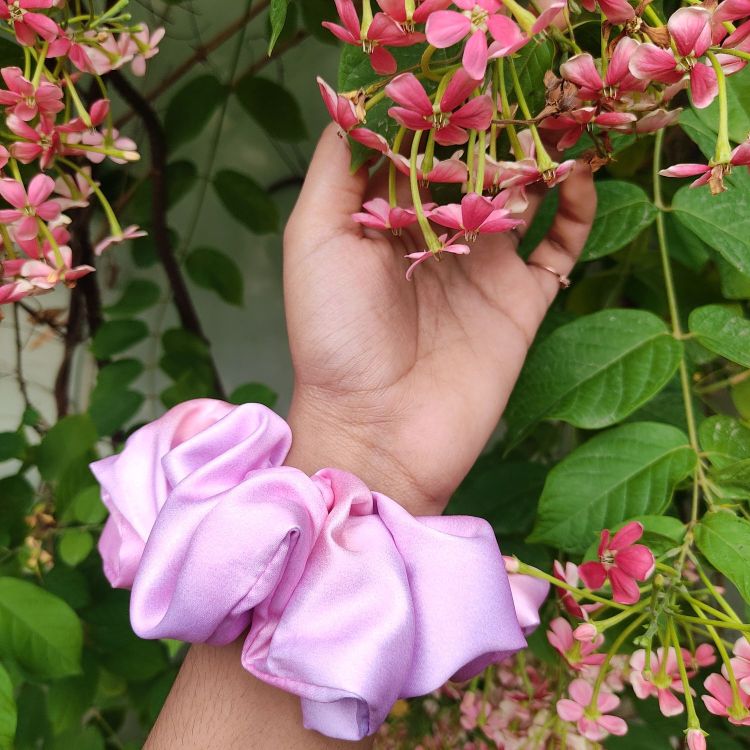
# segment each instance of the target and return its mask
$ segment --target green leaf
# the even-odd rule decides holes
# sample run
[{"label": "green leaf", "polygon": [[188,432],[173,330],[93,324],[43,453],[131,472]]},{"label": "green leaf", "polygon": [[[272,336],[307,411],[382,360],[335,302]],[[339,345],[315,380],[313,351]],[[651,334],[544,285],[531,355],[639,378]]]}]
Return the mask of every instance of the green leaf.
[{"label": "green leaf", "polygon": [[636,516],[661,514],[670,502],[675,486],[694,469],[696,456],[683,432],[671,426],[655,423],[636,423],[621,426],[597,435],[576,449],[550,471],[540,500],[537,521],[529,541],[545,543],[570,552],[582,552],[596,539],[603,528],[611,528]]},{"label": "green leaf", "polygon": [[70,567],[61,562],[56,562],[53,568],[44,574],[43,581],[45,589],[65,602],[76,611],[89,605],[91,601],[91,596],[86,576],[79,570]]},{"label": "green leaf", "polygon": [[696,113],[697,109],[687,108],[680,114],[679,123],[681,128],[696,145],[698,145],[705,158],[709,159],[714,155],[716,140],[716,131],[704,123]]},{"label": "green leaf", "polygon": [[16,729],[17,717],[17,709],[14,697],[13,685],[7,672],[0,663],[0,750],[11,750]]},{"label": "green leaf", "polygon": [[[747,67],[726,78],[726,87],[728,110],[728,133],[731,140],[737,143],[743,142],[747,137],[750,127],[750,71]],[[719,121],[719,103],[717,98],[711,105],[702,109],[692,108],[692,112],[703,126],[714,135],[713,139],[715,148],[715,135]]]},{"label": "green leaf", "polygon": [[333,36],[326,28],[322,27],[322,22],[327,20],[331,21],[336,19],[336,15],[335,6],[328,0],[306,0],[300,3],[300,8],[304,25],[309,34],[324,43],[335,44],[336,40]]},{"label": "green leaf", "polygon": [[750,198],[750,177],[745,170],[735,170],[729,179],[733,186],[724,193],[713,196],[707,188],[696,189],[685,186],[679,189],[675,195],[672,206],[674,216],[708,245],[718,252],[731,265],[745,275],[750,275],[750,213],[744,208]]},{"label": "green leaf", "polygon": [[207,74],[196,77],[180,88],[170,101],[165,116],[165,132],[167,133],[170,147],[174,148],[198,137],[215,112],[221,107],[227,96],[227,89],[214,75]]},{"label": "green leaf", "polygon": [[122,428],[140,409],[145,399],[144,394],[130,390],[121,390],[119,391],[110,391],[105,394],[99,392],[96,396],[92,393],[91,401],[88,412],[97,429],[98,434],[102,437],[109,436]]},{"label": "green leaf", "polygon": [[645,515],[630,519],[639,522],[644,526],[644,532],[641,542],[646,545],[657,555],[663,554],[669,550],[679,546],[683,542],[685,531],[685,525],[677,518],[671,516],[651,515]]},{"label": "green leaf", "polygon": [[225,302],[238,306],[242,306],[244,291],[243,277],[240,268],[234,260],[221,251],[207,247],[197,249],[189,254],[185,262],[188,275],[194,283],[201,287],[215,291]]},{"label": "green leaf", "polygon": [[699,549],[713,567],[732,581],[746,602],[750,603],[750,566],[748,562],[750,555],[750,522],[726,512],[717,511],[707,513],[700,521],[695,530],[696,543]]},{"label": "green leaf", "polygon": [[144,400],[144,395],[126,388],[144,371],[143,363],[134,359],[123,359],[108,364],[99,371],[96,384],[90,396],[89,413],[100,436],[109,436],[121,428],[140,408]]},{"label": "green leaf", "polygon": [[301,110],[295,98],[286,88],[271,80],[250,74],[245,76],[238,82],[234,91],[236,96],[243,108],[266,132],[273,139],[290,142],[297,142],[305,139],[308,134]]},{"label": "green leaf", "polygon": [[693,310],[689,318],[689,329],[696,337],[701,345],[713,352],[729,360],[750,369],[750,322],[735,311],[726,306],[716,305],[709,305]]},{"label": "green leaf", "polygon": [[701,447],[706,453],[712,465],[719,469],[724,469],[740,461],[750,459],[750,429],[735,418],[724,415],[715,415],[704,420],[699,426],[698,433]]},{"label": "green leaf", "polygon": [[65,417],[56,423],[44,437],[37,450],[36,458],[38,467],[43,479],[48,480],[59,479],[65,471],[75,460],[84,456],[92,449],[96,442],[98,437],[94,424],[88,415],[79,414]]},{"label": "green leaf", "polygon": [[118,301],[104,309],[110,317],[130,317],[151,307],[157,303],[161,295],[161,290],[158,284],[144,279],[134,279],[129,281]]},{"label": "green leaf", "polygon": [[81,623],[73,610],[63,601],[35,585],[23,580],[5,577],[0,579],[0,652],[12,657],[35,676],[48,679],[66,676],[80,672],[80,662],[82,639]]},{"label": "green leaf", "polygon": [[592,260],[613,253],[628,244],[653,222],[656,216],[656,209],[645,192],[639,187],[629,182],[614,180],[596,182],[597,200],[597,210],[592,229],[582,254],[582,260]]},{"label": "green leaf", "polygon": [[234,404],[255,403],[262,404],[270,408],[273,408],[278,398],[278,394],[266,385],[259,383],[248,383],[239,386],[233,391],[229,397],[229,402]]},{"label": "green leaf", "polygon": [[34,489],[21,474],[0,478],[0,546],[10,548],[20,545],[29,532],[24,518],[30,511],[35,496]]},{"label": "green leaf", "polygon": [[44,740],[48,739],[49,728],[46,710],[46,694],[41,686],[27,682],[21,684],[16,700],[18,709],[18,718],[15,739],[14,750],[37,750],[42,747]]},{"label": "green leaf", "polygon": [[492,463],[473,470],[455,493],[445,511],[446,514],[472,515],[484,518],[490,523],[503,542],[509,534],[526,534],[531,530],[538,500],[543,488],[547,470],[544,466],[531,462],[505,462],[495,457]]},{"label": "green leaf", "polygon": [[61,558],[68,566],[75,567],[86,559],[93,548],[94,542],[92,535],[87,531],[82,529],[72,528],[67,530],[61,535],[58,547],[58,551]]},{"label": "green leaf", "polygon": [[559,327],[531,351],[505,413],[511,446],[523,438],[537,421],[544,419],[561,419],[581,428],[594,429],[611,425],[623,419],[644,404],[667,384],[677,369],[683,346],[673,338],[664,322],[649,312],[636,310],[603,310]]},{"label": "green leaf", "polygon": [[101,490],[99,485],[93,485],[79,492],[73,500],[70,506],[70,511],[74,519],[83,524],[97,524],[103,521],[107,515],[107,510],[101,499]]},{"label": "green leaf", "polygon": [[26,449],[26,440],[20,432],[2,432],[0,435],[0,462],[12,459],[21,459]]},{"label": "green leaf", "polygon": [[161,401],[168,410],[180,403],[193,399],[215,397],[216,393],[213,385],[210,379],[205,376],[205,373],[189,372],[185,372],[177,378],[173,384],[162,391],[160,395]]},{"label": "green leaf", "polygon": [[101,325],[94,336],[91,346],[92,352],[97,359],[108,359],[114,355],[126,350],[148,337],[148,328],[142,320],[122,320],[108,321]]},{"label": "green leaf", "polygon": [[[48,714],[53,734],[58,735],[75,730],[79,730],[85,713],[91,707],[95,694],[98,672],[93,659],[89,656],[84,662],[84,673],[78,676],[70,677],[55,681],[49,686],[48,695]],[[74,745],[75,749],[79,750],[78,745]]]},{"label": "green leaf", "polygon": [[72,730],[54,738],[52,742],[45,744],[45,750],[69,750],[74,747],[77,750],[105,750],[105,743],[103,738],[99,731],[93,726],[86,727]]},{"label": "green leaf", "polygon": [[287,15],[289,0],[271,0],[269,16],[272,30],[271,37],[269,42],[268,53],[270,55],[284,27]]},{"label": "green leaf", "polygon": [[214,187],[222,203],[228,212],[238,221],[253,232],[260,234],[271,233],[277,231],[279,222],[278,210],[267,192],[256,182],[252,178],[232,170],[222,170],[217,173],[213,181]]},{"label": "green leaf", "polygon": [[[555,55],[555,47],[549,40],[526,44],[512,59],[529,108],[534,112],[541,110],[545,103],[546,92],[544,86],[539,85],[547,71],[551,69]],[[509,91],[513,91],[510,65],[506,64],[505,71],[506,85]]]},{"label": "green leaf", "polygon": [[166,374],[175,380],[187,375],[206,383],[213,383],[213,373],[208,345],[196,335],[184,329],[170,329],[163,334],[162,341],[164,354],[161,358],[159,364]]}]

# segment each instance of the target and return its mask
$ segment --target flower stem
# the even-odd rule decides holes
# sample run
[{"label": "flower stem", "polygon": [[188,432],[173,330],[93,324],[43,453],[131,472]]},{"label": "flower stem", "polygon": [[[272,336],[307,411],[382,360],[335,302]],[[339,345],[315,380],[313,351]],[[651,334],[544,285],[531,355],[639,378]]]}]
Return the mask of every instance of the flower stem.
[{"label": "flower stem", "polygon": [[[535,146],[537,166],[541,174],[552,171],[557,167],[557,163],[552,160],[548,154],[542,142],[535,124],[529,126]],[[528,107],[516,69],[514,62],[511,58],[510,65],[511,77],[519,106],[524,116],[528,120],[534,120]]]},{"label": "flower stem", "polygon": [[88,184],[98,199],[108,221],[111,234],[117,236],[122,235],[122,229],[109,202],[100,189],[98,184],[88,173],[73,162],[63,157],[58,157],[58,161],[64,164],[73,170],[83,178]]},{"label": "flower stem", "polygon": [[528,564],[518,561],[518,572],[527,575],[547,581],[553,585],[566,590],[573,594],[578,598],[586,598],[621,610],[630,609],[630,606],[618,603],[595,594],[588,589],[579,589],[567,583]]},{"label": "flower stem", "polygon": [[[394,159],[390,159],[388,180],[389,194],[389,205],[394,208],[397,204],[397,188],[396,183],[397,175],[397,171]],[[395,155],[398,156],[406,133],[406,128],[401,125],[394,139],[392,150]]]},{"label": "flower stem", "polygon": [[720,63],[713,52],[707,51],[707,56],[711,62],[717,78],[718,90],[719,112],[719,124],[715,152],[713,160],[714,164],[725,164],[730,162],[731,158],[731,148],[728,135],[728,104],[725,75]]},{"label": "flower stem", "polygon": [[[504,58],[499,58],[496,63],[497,81],[497,86],[499,90],[501,101],[501,108],[503,119],[508,120],[512,119],[511,111],[507,94],[504,70]],[[526,157],[525,152],[516,133],[515,126],[511,124],[507,124],[506,129],[508,133],[511,149],[518,161]]]},{"label": "flower stem", "polygon": [[410,167],[410,182],[412,201],[417,219],[428,249],[433,253],[437,253],[441,246],[425,215],[419,190],[417,159],[419,154],[419,147],[422,137],[423,131],[416,131],[413,138],[411,150]]},{"label": "flower stem", "polygon": [[614,641],[607,654],[605,660],[601,665],[594,684],[589,709],[593,711],[597,709],[598,697],[600,690],[608,671],[608,667],[612,659],[619,651],[621,647],[634,630],[646,620],[648,614],[642,614],[627,626],[618,636]]},{"label": "flower stem", "polygon": [[[684,690],[684,694],[687,712],[688,727],[700,729],[700,722],[696,714],[689,680],[680,642],[678,636],[673,619],[669,617],[668,626],[675,652],[679,671]],[[666,665],[667,658],[663,660]]]},{"label": "flower stem", "polygon": [[[664,130],[662,129],[656,132],[654,150],[652,180],[654,202],[658,210],[656,217],[657,237],[673,334],[676,339],[680,340],[683,334],[680,321],[680,316],[667,242],[663,197],[661,189],[660,174],[661,153],[663,144]],[[679,368],[680,381],[690,444],[697,456],[700,451],[689,375],[684,354],[680,357]],[[691,514],[691,522],[696,523],[698,510],[696,502]],[[699,462],[698,481],[702,481],[702,469]]]}]

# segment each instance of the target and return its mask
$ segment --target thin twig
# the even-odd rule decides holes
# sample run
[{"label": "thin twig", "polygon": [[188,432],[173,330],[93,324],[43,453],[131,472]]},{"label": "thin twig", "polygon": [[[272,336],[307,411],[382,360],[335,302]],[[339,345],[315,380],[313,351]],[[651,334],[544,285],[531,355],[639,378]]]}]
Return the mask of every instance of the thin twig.
[{"label": "thin twig", "polygon": [[[167,222],[168,200],[167,169],[167,146],[165,132],[157,115],[149,103],[126,78],[117,71],[113,71],[108,78],[123,98],[139,116],[146,129],[150,147],[152,194],[152,224],[151,228],[157,253],[168,279],[175,306],[182,326],[209,345],[191,298],[181,270],[175,256]],[[215,389],[219,397],[226,397],[215,362],[211,359]]]},{"label": "thin twig", "polygon": [[64,352],[55,381],[54,394],[59,419],[67,415],[69,407],[69,390],[70,376],[72,369],[72,362],[76,347],[80,344],[84,309],[84,295],[81,287],[75,287],[72,291],[70,298],[68,318],[64,340]]},{"label": "thin twig", "polygon": [[13,304],[14,320],[15,347],[16,355],[16,366],[15,370],[17,383],[26,409],[30,409],[31,405],[29,396],[23,371],[23,347],[20,330],[20,322],[18,310],[19,304]]},{"label": "thin twig", "polygon": [[[263,0],[254,7],[246,9],[241,15],[208,41],[194,50],[193,54],[179,65],[156,86],[144,95],[146,101],[153,102],[183,77],[192,70],[193,66],[206,60],[209,54],[221,46],[268,7],[270,0]],[[119,128],[130,120],[137,112],[133,109],[117,121],[117,127]]]}]

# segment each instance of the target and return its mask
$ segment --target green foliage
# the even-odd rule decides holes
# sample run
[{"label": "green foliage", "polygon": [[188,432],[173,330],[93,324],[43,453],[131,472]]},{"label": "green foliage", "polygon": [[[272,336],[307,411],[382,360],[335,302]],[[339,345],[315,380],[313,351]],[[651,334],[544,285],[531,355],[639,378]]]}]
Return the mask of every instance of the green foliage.
[{"label": "green foliage", "polygon": [[[707,190],[697,190],[686,186],[679,189],[674,199],[672,207],[676,218],[710,247],[716,251],[737,271],[745,275],[750,275],[750,213],[744,209],[743,200],[738,200],[736,191],[729,191],[713,197]],[[735,172],[729,179],[743,195],[750,195],[750,175],[744,170]]]},{"label": "green foliage", "polygon": [[92,340],[91,350],[95,357],[105,360],[130,348],[147,337],[148,331],[146,324],[141,321],[129,319],[109,321],[103,324],[97,331]]},{"label": "green foliage", "polygon": [[279,216],[275,205],[265,190],[254,180],[248,176],[232,170],[222,170],[214,176],[213,185],[215,190],[226,210],[238,221],[253,232],[260,234],[275,232],[278,228]]},{"label": "green foliage", "polygon": [[44,437],[39,446],[36,455],[36,463],[43,478],[49,480],[61,479],[64,473],[76,459],[87,455],[94,445],[97,438],[97,432],[92,421],[87,415],[79,414],[66,417],[57,422]]},{"label": "green foliage", "polygon": [[607,180],[596,182],[597,198],[597,212],[593,226],[582,255],[582,260],[593,260],[612,253],[627,245],[655,220],[656,209],[644,191],[639,187],[631,183],[617,180]]},{"label": "green foliage", "polygon": [[244,292],[244,284],[240,268],[235,261],[224,253],[213,248],[198,248],[188,255],[185,262],[187,272],[192,281],[199,286],[213,291],[227,303],[242,307]]},{"label": "green foliage", "polygon": [[690,330],[704,347],[717,354],[750,369],[750,322],[734,310],[727,307],[716,305],[699,307],[691,313],[689,321]]},{"label": "green foliage", "polygon": [[75,613],[65,602],[26,580],[6,577],[0,579],[0,656],[12,658],[31,674],[43,679],[63,677],[80,672],[82,637],[81,623]]},{"label": "green foliage", "polygon": [[732,581],[746,602],[750,604],[750,567],[747,562],[750,557],[750,522],[727,512],[717,511],[708,513],[702,518],[695,531],[696,542],[701,552],[716,569]]},{"label": "green foliage", "polygon": [[247,383],[236,388],[229,396],[229,402],[234,404],[253,403],[259,403],[273,409],[279,395],[267,386],[259,383]]},{"label": "green foliage", "polygon": [[12,746],[16,728],[17,716],[17,711],[12,683],[8,674],[4,667],[0,663],[0,750],[9,750]]},{"label": "green foliage", "polygon": [[531,536],[531,541],[542,542],[570,552],[583,552],[597,537],[601,529],[608,528],[639,515],[664,513],[677,484],[692,472],[697,458],[685,434],[671,426],[655,423],[635,423],[621,426],[597,435],[573,451],[550,471],[540,499],[537,521]]},{"label": "green foliage", "polygon": [[132,279],[126,286],[117,302],[107,307],[106,312],[109,317],[116,318],[122,317],[126,318],[137,314],[151,307],[157,303],[161,295],[161,288],[155,282],[145,279]]},{"label": "green foliage", "polygon": [[250,74],[244,77],[238,82],[234,90],[235,95],[245,111],[271,136],[279,141],[297,142],[307,138],[307,129],[299,106],[296,100],[288,90],[274,81]]},{"label": "green foliage", "polygon": [[164,126],[169,138],[170,147],[174,148],[199,136],[214,114],[222,105],[227,96],[227,90],[215,76],[209,74],[195,77],[177,91],[170,101],[166,113]]},{"label": "green foliage", "polygon": [[558,328],[532,350],[505,413],[511,444],[521,440],[540,419],[562,419],[578,427],[599,428],[617,423],[648,401],[668,383],[677,368],[682,351],[682,345],[672,337],[663,321],[649,312],[632,310],[607,310],[587,316]]},{"label": "green foliage", "polygon": [[289,0],[271,0],[270,7],[270,20],[272,32],[268,48],[268,54],[270,55],[277,41],[283,30],[286,21],[288,10]]}]

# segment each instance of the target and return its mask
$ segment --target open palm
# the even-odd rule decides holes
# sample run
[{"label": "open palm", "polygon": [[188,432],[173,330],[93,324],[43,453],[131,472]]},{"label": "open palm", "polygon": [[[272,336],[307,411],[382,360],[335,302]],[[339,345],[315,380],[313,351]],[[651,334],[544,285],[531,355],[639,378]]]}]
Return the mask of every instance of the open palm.
[{"label": "open palm", "polygon": [[[512,234],[486,235],[473,244],[470,256],[443,255],[441,261],[423,263],[407,282],[405,253],[423,249],[417,230],[398,237],[364,230],[350,218],[368,198],[383,194],[381,178],[369,179],[364,169],[353,175],[348,168],[349,151],[332,126],[323,133],[285,237],[285,290],[288,330],[295,374],[295,389],[290,420],[307,453],[318,457],[319,466],[335,464],[366,477],[371,466],[388,467],[390,480],[371,486],[407,503],[412,512],[438,513],[480,453],[499,420],[538,327],[560,286],[554,274],[537,266],[528,265],[516,254],[516,239]],[[580,165],[560,187],[559,211],[549,232],[531,256],[534,261],[567,275],[587,239],[595,211],[596,195],[588,166]],[[538,199],[532,198],[529,221]]]}]

